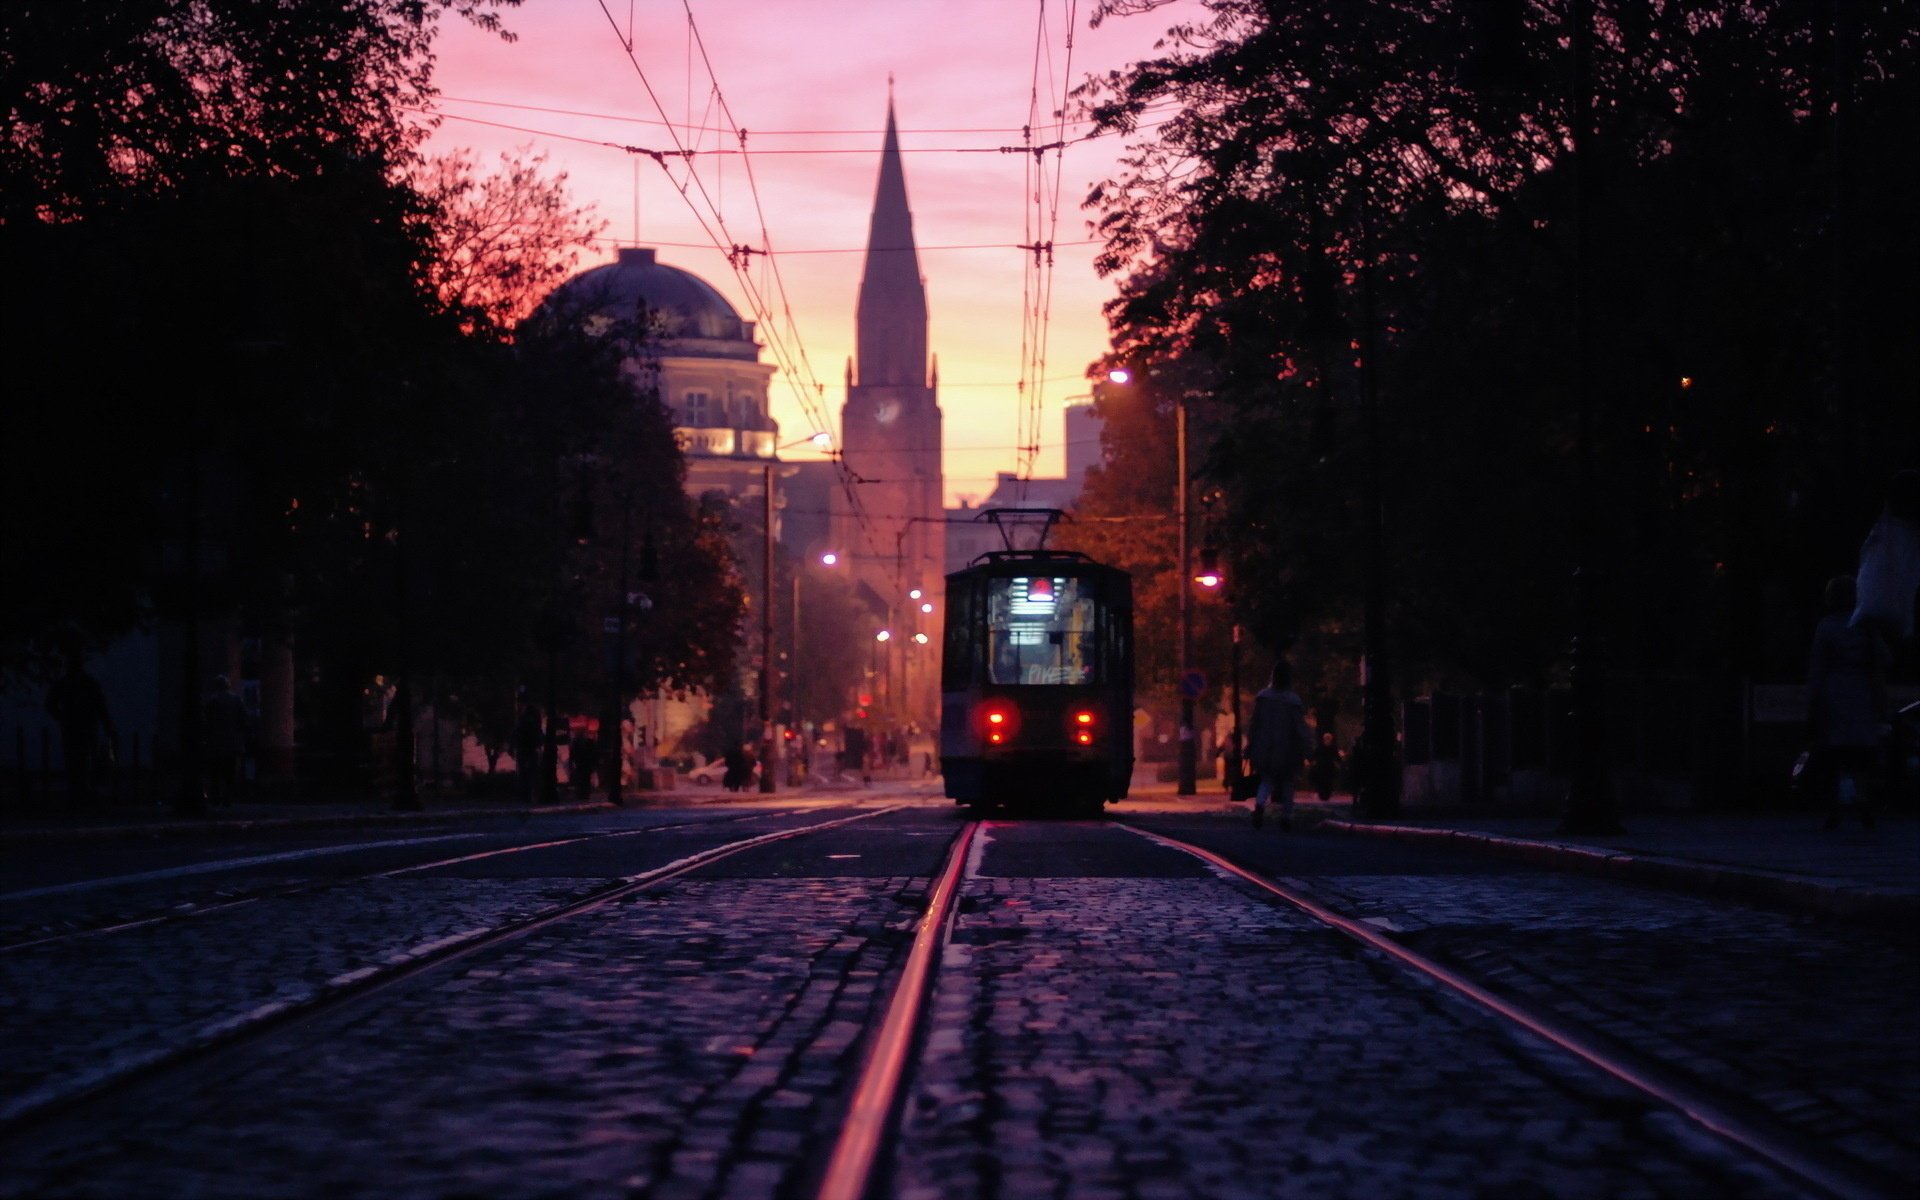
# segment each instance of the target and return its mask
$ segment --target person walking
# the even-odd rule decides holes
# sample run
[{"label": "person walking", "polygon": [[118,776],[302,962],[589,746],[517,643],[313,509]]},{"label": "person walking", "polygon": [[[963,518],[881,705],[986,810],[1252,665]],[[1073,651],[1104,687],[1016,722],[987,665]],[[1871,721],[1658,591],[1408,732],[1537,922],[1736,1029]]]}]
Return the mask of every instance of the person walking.
[{"label": "person walking", "polygon": [[64,647],[65,673],[49,686],[45,700],[46,710],[60,728],[62,753],[67,781],[67,803],[73,810],[91,808],[96,800],[96,763],[101,736],[112,739],[115,732],[102,686],[84,668],[82,651],[76,642]]},{"label": "person walking", "polygon": [[1335,734],[1328,723],[1322,727],[1309,771],[1309,778],[1321,800],[1326,801],[1330,800],[1340,776],[1341,755],[1337,746]]},{"label": "person walking", "polygon": [[1293,671],[1286,659],[1276,660],[1269,685],[1255,696],[1248,745],[1248,759],[1259,777],[1252,818],[1255,829],[1263,826],[1266,804],[1277,795],[1280,809],[1280,829],[1290,830],[1294,799],[1295,781],[1312,744],[1311,735],[1306,724],[1304,704],[1293,688]]},{"label": "person walking", "polygon": [[1869,532],[1860,553],[1855,604],[1849,624],[1873,630],[1889,648],[1913,637],[1916,594],[1920,592],[1920,471],[1904,470],[1895,473],[1889,485],[1884,510]]},{"label": "person walking", "polygon": [[1878,747],[1886,703],[1884,680],[1891,653],[1872,627],[1850,621],[1857,602],[1855,579],[1842,575],[1829,581],[1824,594],[1826,613],[1815,627],[1807,674],[1811,771],[1827,795],[1826,829],[1837,829],[1846,816],[1856,812],[1868,828],[1873,828],[1873,817],[1861,794],[1860,782],[1869,772]]},{"label": "person walking", "polygon": [[231,807],[235,801],[242,761],[249,744],[249,715],[241,698],[233,692],[228,676],[218,675],[204,705],[202,731],[205,768],[207,772],[207,801],[212,807]]}]

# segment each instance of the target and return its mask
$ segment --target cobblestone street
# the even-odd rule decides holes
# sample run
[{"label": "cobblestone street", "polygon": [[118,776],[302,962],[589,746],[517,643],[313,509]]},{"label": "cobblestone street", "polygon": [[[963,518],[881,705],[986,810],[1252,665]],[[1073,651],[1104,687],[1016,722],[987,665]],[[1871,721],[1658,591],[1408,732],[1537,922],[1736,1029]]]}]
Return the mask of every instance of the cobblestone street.
[{"label": "cobblestone street", "polygon": [[[17,934],[0,955],[0,1073],[9,1110],[0,1193],[9,1196],[638,1196],[675,1200],[813,1196],[949,847],[965,823],[949,804],[897,791],[859,804],[754,805],[569,819],[513,833],[305,842],[113,856],[0,897],[0,926]],[[877,1193],[926,1200],[954,1198],[1792,1196],[1822,1191],[1241,879],[1109,821],[987,821],[965,862],[956,921],[932,982]],[[1212,848],[1477,979],[1748,1106],[1877,1183],[1847,1194],[1896,1195],[1913,1179],[1914,1037],[1884,1020],[1888,998],[1911,993],[1912,949],[1885,931],[1822,922],[1400,843],[1255,831],[1230,812],[1146,810],[1125,820]],[[152,923],[65,937],[117,917]],[[549,915],[613,888],[613,901]]]},{"label": "cobblestone street", "polygon": [[[996,826],[943,972],[929,1049],[902,1147],[901,1196],[923,1198],[1045,1195],[1171,1197],[1426,1195],[1650,1196],[1795,1194],[1770,1174],[1701,1156],[1697,1136],[1544,1047],[1510,1037],[1474,1012],[1420,987],[1316,924],[1210,878],[1065,879],[1036,866],[1032,827]],[[1081,828],[1047,830],[1049,847],[1122,834]],[[1166,874],[1200,874],[1174,862]]]}]

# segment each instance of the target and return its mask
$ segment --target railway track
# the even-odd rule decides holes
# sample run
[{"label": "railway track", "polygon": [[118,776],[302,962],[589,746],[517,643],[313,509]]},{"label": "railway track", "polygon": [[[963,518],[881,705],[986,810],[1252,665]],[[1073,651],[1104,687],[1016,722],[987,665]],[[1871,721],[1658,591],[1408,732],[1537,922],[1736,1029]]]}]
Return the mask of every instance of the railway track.
[{"label": "railway track", "polygon": [[[1880,1177],[1787,1127],[1726,1101],[1683,1075],[1611,1046],[1608,1039],[1499,995],[1457,972],[1410,949],[1377,928],[1337,912],[1303,892],[1204,847],[1125,822],[1113,822],[1130,833],[1201,862],[1224,877],[1236,879],[1394,963],[1410,975],[1476,1007],[1490,1019],[1569,1054],[1588,1067],[1674,1113],[1738,1154],[1766,1164],[1816,1195],[1858,1200],[1899,1195],[1900,1182]],[[872,1048],[853,1092],[847,1117],[821,1178],[817,1200],[864,1200],[878,1194],[888,1172],[887,1153],[915,1064],[910,1050],[922,1015],[932,1003],[939,953],[952,934],[965,886],[980,867],[975,835],[982,822],[970,820],[959,835],[917,928],[912,953],[881,1023],[869,1035]]]},{"label": "railway track", "polygon": [[[203,1061],[266,1036],[409,983],[452,962],[673,881],[710,864],[762,846],[848,825],[894,811],[888,806],[842,817],[728,842],[617,881],[574,899],[493,927],[472,930],[411,947],[383,962],[339,974],[298,1000],[276,1000],[203,1024],[187,1042],[119,1060],[0,1100],[0,1144],[38,1124],[136,1084]],[[503,848],[364,875],[350,881],[329,881],[324,887],[394,877],[492,857],[605,838],[641,834],[649,829],[595,834]],[[151,926],[158,921],[128,922],[120,931]],[[219,908],[228,908],[268,897],[251,897]],[[180,919],[218,910],[210,907]]]},{"label": "railway track", "polygon": [[[592,1042],[621,1047],[535,1089],[552,1103],[606,1086],[601,1077],[647,1055],[637,1094],[678,1092],[644,1110],[659,1133],[638,1173],[617,1179],[580,1160],[585,1194],[751,1196],[865,1200],[906,1192],[958,1197],[1031,1194],[1033,1136],[1060,1162],[1085,1149],[1068,1143],[1094,1119],[1063,1101],[1036,1115],[1024,1098],[1053,1074],[1077,1088],[1102,1067],[1163,1052],[1200,1095],[1173,1090],[1138,1109],[1138,1141],[1179,1140],[1178,1123],[1239,1105],[1186,1056],[1186,1042],[1232,1016],[1173,1011],[1206,1004],[1174,978],[1194,960],[1263,994],[1319,970],[1345,981],[1266,1019],[1340,1025],[1366,1057],[1322,1077],[1347,1094],[1392,1087],[1406,1039],[1434,1041],[1460,1108],[1556,1104],[1568,1129],[1621,1125],[1637,1140],[1653,1125],[1667,1134],[1631,1149],[1718,1182],[1698,1194],[1860,1197],[1903,1195],[1903,1183],[1616,1039],[1418,952],[1386,922],[1358,917],[1281,874],[1133,820],[1023,823],[967,820],[921,807],[856,834],[855,824],[912,806],[894,806],[722,843],[515,920],[415,948],[408,960],[354,971],[298,1004],[264,1005],[168,1054],[0,1111],[0,1140],[118,1099],[122,1112],[195,1094],[185,1080],[261,1071],[267,1046],[286,1058],[357,1056],[369,1020],[409,1040],[421,1026],[393,1010],[444,1015],[464,1029],[463,998],[476,979],[595,980],[619,945],[632,944],[630,979],[609,984],[626,1014],[695,981],[714,989],[712,1013],[684,1025],[699,997],[648,1026],[609,1025]],[[875,923],[876,874],[846,876],[847,905],[813,908],[780,899],[865,858],[888,859],[909,844],[924,847],[892,898],[912,916]],[[770,937],[825,947],[864,938],[869,958],[828,969],[817,961],[754,1002],[727,979],[758,980],[754,940]],[[1001,1054],[1016,1036],[1029,1038],[986,1111],[939,1075]],[[775,843],[795,843],[787,871],[724,867],[654,907],[612,907]],[[1124,946],[1113,1011],[1076,1011],[1074,971],[1101,964],[1103,945]],[[1005,1171],[983,1186],[956,1182],[927,1128],[954,1104],[967,1139],[966,1169]],[[526,1178],[504,1165],[500,1177],[429,1177],[425,1191],[517,1191]],[[696,1086],[666,1067],[659,1048],[682,1044],[712,1077]],[[1193,1164],[1122,1150],[1118,1170],[1185,1171]],[[531,844],[412,865],[379,877],[538,848]],[[1195,929],[1218,935],[1221,948],[1181,956],[1181,939]],[[1067,1038],[1100,1042],[1082,1062],[1051,1059]],[[723,898],[752,878],[756,909],[727,909]],[[396,1061],[444,1064],[447,1051],[408,1046]],[[1370,1011],[1352,1006],[1351,996],[1372,988],[1388,998]],[[1101,896],[1138,903],[1117,913],[1083,906]],[[1257,1034],[1245,1053],[1282,1063]],[[1003,956],[1031,945],[1040,947],[1018,970]],[[535,1143],[525,1159],[551,1161],[558,1148]],[[1511,1074],[1480,1086],[1484,1060]],[[1304,1094],[1338,1114],[1345,1096]],[[508,962],[479,955],[518,940]],[[1085,940],[1085,957],[1061,956],[1058,946]],[[600,911],[591,934],[565,924]],[[996,1140],[1017,1127],[1027,1148]],[[1527,1149],[1552,1159],[1580,1148]],[[365,1094],[340,1082],[340,1104]],[[1187,1194],[1215,1195],[1201,1176]],[[464,1164],[457,1137],[444,1152]],[[1444,1180],[1419,1192],[1452,1194]],[[1030,1006],[1007,1015],[1009,995]],[[1673,1182],[1655,1191],[1696,1194]]]},{"label": "railway track", "polygon": [[[97,925],[0,940],[0,955],[197,919],[263,901],[282,899],[518,854],[592,842],[624,839],[676,830],[728,824],[791,815],[796,809],[726,817],[707,821],[665,823],[634,829],[604,830],[501,847],[394,868],[264,887],[236,895],[218,895],[214,899],[173,904],[163,911]],[[229,873],[253,867],[345,854],[487,837],[483,832],[421,838],[355,843],[192,864],[182,867],[20,890],[0,895],[0,902],[38,899],[89,890],[134,886],[165,879]]]}]

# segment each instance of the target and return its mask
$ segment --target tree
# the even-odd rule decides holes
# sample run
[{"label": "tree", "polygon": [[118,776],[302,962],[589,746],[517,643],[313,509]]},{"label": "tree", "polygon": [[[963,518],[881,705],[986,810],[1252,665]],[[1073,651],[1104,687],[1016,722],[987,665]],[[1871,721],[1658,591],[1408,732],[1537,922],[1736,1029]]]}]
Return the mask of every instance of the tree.
[{"label": "tree", "polygon": [[[1565,5],[1525,2],[1408,6],[1385,2],[1313,7],[1210,0],[1203,18],[1172,29],[1160,56],[1095,82],[1086,92],[1104,129],[1136,132],[1150,110],[1158,124],[1116,178],[1090,196],[1121,293],[1109,308],[1117,355],[1131,363],[1204,362],[1221,437],[1198,440],[1199,475],[1221,484],[1248,542],[1234,552],[1267,587],[1238,595],[1251,625],[1270,625],[1261,604],[1296,613],[1300,632],[1348,629],[1357,603],[1363,347],[1381,398],[1393,625],[1416,680],[1459,687],[1550,682],[1566,642],[1575,420],[1568,334],[1573,262],[1566,172]],[[1819,577],[1848,565],[1883,480],[1920,439],[1913,342],[1890,331],[1920,315],[1906,278],[1920,256],[1920,239],[1893,213],[1920,193],[1908,156],[1878,156],[1871,181],[1857,167],[1868,147],[1903,146],[1915,136],[1915,15],[1901,4],[1850,5],[1837,54],[1829,11],[1750,1],[1656,6],[1595,0],[1597,131],[1588,141],[1598,366],[1602,600],[1618,667],[1722,676],[1793,670]],[[1849,133],[1837,142],[1827,115],[1835,94],[1845,97]],[[1108,16],[1156,7],[1127,1],[1102,6]]]},{"label": "tree", "polygon": [[0,254],[13,293],[0,343],[13,371],[0,557],[10,577],[36,581],[0,605],[0,671],[33,670],[60,631],[101,641],[153,616],[153,605],[215,610],[280,602],[292,526],[333,509],[351,511],[367,485],[417,357],[449,334],[417,283],[431,257],[426,209],[399,178],[423,131],[405,115],[429,94],[431,32],[443,10],[497,29],[494,0],[378,1],[349,5],[230,5],[168,0],[81,3],[11,6],[0,16],[0,97],[9,116],[9,136],[0,143]]},{"label": "tree", "polygon": [[606,226],[587,209],[572,205],[563,172],[550,176],[543,173],[547,157],[528,148],[501,154],[498,169],[482,178],[470,151],[460,151],[426,160],[415,185],[433,207],[437,252],[430,266],[430,282],[445,305],[462,316],[467,328],[502,335],[527,316],[573,269],[580,249]]}]

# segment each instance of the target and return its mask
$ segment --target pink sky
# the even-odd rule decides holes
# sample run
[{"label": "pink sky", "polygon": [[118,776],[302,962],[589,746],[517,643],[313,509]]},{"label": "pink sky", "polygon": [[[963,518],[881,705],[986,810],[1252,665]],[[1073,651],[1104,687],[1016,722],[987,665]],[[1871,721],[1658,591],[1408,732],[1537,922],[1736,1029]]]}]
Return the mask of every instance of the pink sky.
[{"label": "pink sky", "polygon": [[[1069,8],[1077,8],[1071,71],[1073,82],[1144,56],[1185,5],[1087,29],[1091,0],[781,0],[691,0],[692,14],[735,125],[747,128],[759,211],[741,158],[701,156],[695,166],[735,242],[760,246],[762,209],[799,338],[834,422],[838,419],[891,72],[908,188],[931,310],[930,346],[939,357],[948,497],[985,494],[996,472],[1018,466],[1024,268],[1033,257],[1012,247],[1035,240],[1023,154],[954,152],[1020,144],[1034,78],[1036,35],[1043,11],[1048,34],[1039,76],[1040,120],[1049,121],[1061,95]],[[683,127],[725,128],[681,0],[543,0],[530,0],[505,18],[520,40],[509,46],[450,20],[441,39],[436,77],[444,120],[429,149],[471,148],[488,164],[503,150],[532,144],[607,223],[606,240],[581,267],[612,258],[615,245],[633,244],[637,243],[661,247],[660,259],[706,278],[752,320],[745,290],[664,171],[653,160],[552,135],[660,149],[674,144],[623,45],[631,12],[635,57],[684,145],[694,149],[738,149],[734,136]],[[1106,138],[1067,148],[1061,180],[1037,476],[1063,472],[1061,407],[1088,390],[1084,369],[1108,344],[1101,306],[1114,289],[1093,272],[1088,221],[1080,205],[1093,183],[1112,175],[1121,144]],[[774,412],[788,441],[814,431],[783,372],[774,389]],[[751,268],[763,294],[777,296],[762,257]],[[814,456],[804,445],[784,452],[790,459]]]}]

